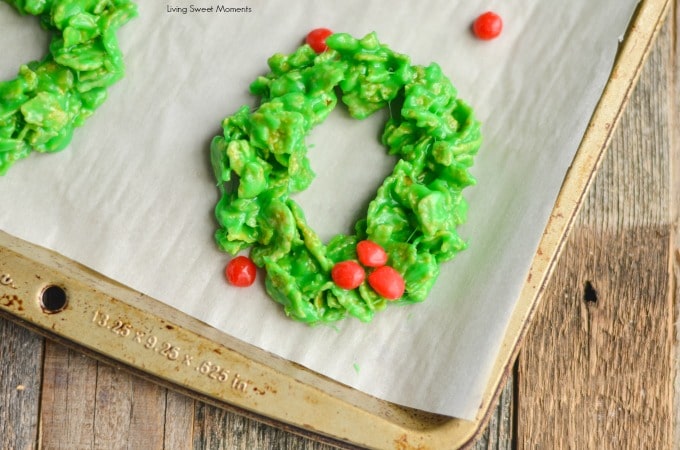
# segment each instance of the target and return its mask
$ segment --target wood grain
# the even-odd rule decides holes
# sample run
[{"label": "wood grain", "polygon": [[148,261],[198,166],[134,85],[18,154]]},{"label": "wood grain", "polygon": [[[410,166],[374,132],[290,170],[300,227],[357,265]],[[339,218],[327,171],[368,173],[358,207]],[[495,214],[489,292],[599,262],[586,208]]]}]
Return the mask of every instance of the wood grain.
[{"label": "wood grain", "polygon": [[671,98],[676,100],[670,102],[670,145],[673,156],[671,160],[671,213],[674,226],[674,232],[672,237],[673,261],[673,278],[674,288],[673,293],[674,297],[673,302],[676,314],[675,333],[675,360],[674,373],[676,374],[674,386],[673,448],[680,448],[680,415],[677,410],[680,403],[680,377],[676,375],[680,372],[680,348],[677,344],[680,339],[680,323],[677,319],[678,302],[680,298],[680,284],[678,280],[680,276],[680,229],[678,225],[680,218],[680,159],[678,151],[680,147],[680,101],[678,101],[680,90],[678,83],[680,79],[680,60],[677,53],[680,43],[680,29],[678,25],[680,21],[680,2],[676,1],[670,19],[673,23],[674,32],[672,38],[672,44],[673,48],[671,69],[673,82],[669,94]]},{"label": "wood grain", "polygon": [[48,340],[46,346],[41,418],[42,422],[41,434],[42,444],[45,449],[99,448],[103,449],[126,448],[142,449],[190,448],[194,410],[192,401],[126,372],[103,364]]},{"label": "wood grain", "polygon": [[79,448],[93,448],[95,443],[94,432],[94,420],[97,366],[95,361],[46,341],[43,374],[41,428],[42,443],[44,447],[52,449],[65,448],[69,445]]},{"label": "wood grain", "polygon": [[513,448],[513,432],[514,420],[513,413],[515,405],[514,397],[515,379],[511,376],[504,387],[499,397],[497,406],[493,411],[486,427],[471,447],[472,450],[509,450]]},{"label": "wood grain", "polygon": [[0,319],[0,423],[3,429],[0,435],[0,448],[21,450],[34,448],[38,435],[38,417],[41,381],[41,372],[43,348],[43,340],[37,336],[22,328],[6,321]]},{"label": "wood grain", "polygon": [[670,254],[673,223],[670,196],[670,125],[674,103],[672,69],[675,27],[671,20],[664,27],[642,74],[641,78],[564,250],[518,360],[517,448],[622,449],[671,449],[673,404],[673,304]]}]

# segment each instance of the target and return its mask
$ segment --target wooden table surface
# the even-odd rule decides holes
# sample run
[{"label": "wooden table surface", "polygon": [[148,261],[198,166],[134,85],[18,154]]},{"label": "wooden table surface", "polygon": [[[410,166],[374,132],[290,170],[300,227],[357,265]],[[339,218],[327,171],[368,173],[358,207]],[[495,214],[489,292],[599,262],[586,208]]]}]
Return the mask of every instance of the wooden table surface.
[{"label": "wooden table surface", "polygon": [[[660,449],[680,448],[674,431],[678,415],[674,406],[675,396],[675,308],[680,256],[676,242],[678,182],[678,118],[679,106],[677,0],[646,62],[640,79],[564,249],[516,363],[514,373],[500,397],[497,408],[473,447],[477,449],[529,448],[534,449]],[[265,425],[178,394],[56,344],[0,318],[0,423],[4,425],[0,438],[0,449],[192,449],[329,449],[328,444]]]}]

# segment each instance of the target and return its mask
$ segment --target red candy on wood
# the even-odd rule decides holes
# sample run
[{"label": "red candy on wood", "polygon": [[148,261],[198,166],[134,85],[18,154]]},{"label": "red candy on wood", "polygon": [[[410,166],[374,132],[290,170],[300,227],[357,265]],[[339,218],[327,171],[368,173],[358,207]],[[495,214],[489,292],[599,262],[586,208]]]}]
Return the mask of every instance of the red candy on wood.
[{"label": "red candy on wood", "polygon": [[343,261],[335,264],[331,271],[331,276],[334,282],[339,287],[348,290],[357,288],[365,280],[365,271],[357,262],[349,260],[347,261]]},{"label": "red candy on wood", "polygon": [[368,283],[379,295],[389,300],[395,300],[401,297],[405,290],[405,283],[403,277],[393,268],[389,266],[381,266],[368,275]]},{"label": "red candy on wood", "polygon": [[364,266],[371,267],[377,267],[384,266],[387,262],[388,256],[384,249],[378,244],[369,240],[363,240],[358,243],[356,248],[358,259]]},{"label": "red candy on wood", "polygon": [[490,11],[488,11],[479,16],[473,23],[472,28],[473,32],[477,38],[484,40],[489,40],[497,37],[501,33],[503,25],[501,17]]},{"label": "red candy on wood", "polygon": [[230,260],[225,269],[225,275],[229,283],[238,287],[247,287],[253,284],[256,278],[257,269],[255,264],[247,256],[238,256]]},{"label": "red candy on wood", "polygon": [[328,48],[325,42],[327,37],[331,35],[332,31],[326,28],[319,28],[313,30],[309,32],[306,38],[306,43],[317,53],[321,53],[327,50]]}]

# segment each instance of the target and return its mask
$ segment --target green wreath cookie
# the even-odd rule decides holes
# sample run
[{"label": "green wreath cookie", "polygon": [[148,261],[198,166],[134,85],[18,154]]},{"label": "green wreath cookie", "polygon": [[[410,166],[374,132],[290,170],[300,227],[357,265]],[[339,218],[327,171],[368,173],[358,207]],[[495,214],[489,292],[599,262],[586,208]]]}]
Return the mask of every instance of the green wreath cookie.
[{"label": "green wreath cookie", "polygon": [[[345,33],[330,34],[319,54],[306,43],[290,55],[275,54],[268,61],[271,73],[254,80],[249,91],[261,97],[261,105],[252,112],[246,105],[222,122],[223,133],[211,142],[211,159],[221,196],[214,211],[220,227],[214,236],[221,250],[234,254],[250,248],[250,256],[256,265],[266,269],[265,287],[272,298],[281,304],[289,317],[306,323],[333,322],[349,315],[368,322],[393,299],[399,305],[424,301],[438,276],[440,264],[451,259],[467,245],[455,230],[466,218],[467,205],[461,191],[475,181],[468,171],[481,142],[479,124],[473,117],[471,108],[456,97],[457,92],[436,63],[426,66],[411,65],[408,57],[394,52],[379,42],[374,32],[359,40]],[[354,235],[336,235],[325,245],[307,223],[303,211],[290,195],[308,188],[314,176],[306,154],[305,138],[313,127],[323,122],[336,105],[339,96],[353,118],[362,119],[385,107],[391,110],[381,139],[389,152],[399,158],[391,174],[383,181],[364,218],[356,222]],[[358,267],[369,274],[352,281],[355,285],[342,287],[334,279],[341,265]],[[387,261],[372,265],[356,251],[361,242],[385,251]],[[375,280],[390,271],[400,279],[404,287],[396,296]]]},{"label": "green wreath cookie", "polygon": [[41,26],[52,34],[48,55],[42,60],[28,63],[20,67],[18,77],[9,81],[0,82],[0,175],[5,174],[11,165],[18,160],[25,157],[33,150],[40,152],[54,152],[64,149],[70,141],[75,128],[81,125],[106,99],[108,87],[120,79],[124,73],[122,57],[115,34],[117,29],[137,14],[136,7],[130,0],[5,0],[23,14],[39,16]]}]

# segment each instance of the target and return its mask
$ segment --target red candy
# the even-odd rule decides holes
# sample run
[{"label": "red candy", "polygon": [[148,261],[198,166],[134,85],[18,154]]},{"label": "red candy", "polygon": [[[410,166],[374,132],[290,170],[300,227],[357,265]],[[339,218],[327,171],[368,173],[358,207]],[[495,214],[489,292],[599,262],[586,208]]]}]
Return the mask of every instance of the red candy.
[{"label": "red candy", "polygon": [[321,53],[327,50],[328,48],[325,42],[327,37],[331,35],[332,31],[326,28],[319,28],[313,30],[309,32],[306,38],[306,43],[317,53]]},{"label": "red candy", "polygon": [[365,280],[365,273],[363,268],[355,261],[347,260],[349,261],[343,261],[335,264],[331,271],[331,277],[337,286],[343,289],[349,290],[357,288]]},{"label": "red candy", "polygon": [[472,28],[473,32],[477,38],[484,40],[488,40],[496,38],[501,32],[503,25],[501,17],[490,11],[488,11],[480,15],[473,23]]},{"label": "red candy", "polygon": [[389,300],[395,300],[401,297],[405,290],[405,283],[403,277],[393,268],[389,266],[381,266],[368,275],[368,283],[379,295]]},{"label": "red candy", "polygon": [[257,273],[255,264],[247,256],[238,256],[230,260],[225,269],[225,275],[229,283],[238,287],[247,287],[253,284],[256,278],[256,273]]},{"label": "red candy", "polygon": [[369,240],[363,240],[358,243],[356,249],[359,261],[365,266],[370,267],[377,267],[384,266],[388,260],[388,256],[384,249],[378,244]]}]

